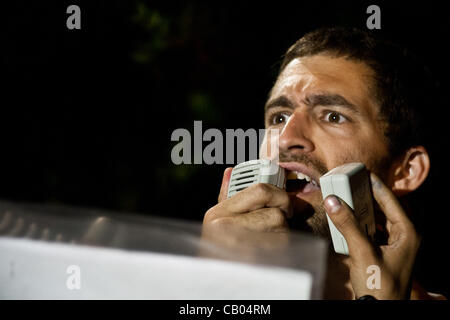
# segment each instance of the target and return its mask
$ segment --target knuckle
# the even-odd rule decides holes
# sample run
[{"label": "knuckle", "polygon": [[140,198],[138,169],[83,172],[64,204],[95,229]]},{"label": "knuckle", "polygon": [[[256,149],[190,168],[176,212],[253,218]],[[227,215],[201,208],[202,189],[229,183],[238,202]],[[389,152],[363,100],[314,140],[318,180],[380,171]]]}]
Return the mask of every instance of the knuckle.
[{"label": "knuckle", "polygon": [[286,223],[285,215],[284,215],[283,211],[277,208],[273,208],[269,210],[269,213],[271,217],[272,224],[275,226],[284,226]]},{"label": "knuckle", "polygon": [[232,219],[231,219],[228,217],[218,217],[220,218],[213,219],[209,222],[209,226],[213,228],[222,228],[230,225],[231,223],[232,225]]},{"label": "knuckle", "polygon": [[226,207],[221,204],[217,204],[206,211],[206,212],[203,219],[203,223],[207,223],[211,221],[211,220],[218,219],[216,218],[218,215],[222,215],[226,209]]},{"label": "knuckle", "polygon": [[408,223],[407,227],[411,238],[413,239],[417,239],[419,236],[419,235],[416,230],[415,226],[411,223]]},{"label": "knuckle", "polygon": [[205,223],[209,222],[214,215],[215,211],[215,207],[213,207],[206,211],[206,212],[203,219],[203,223]]},{"label": "knuckle", "polygon": [[287,204],[291,203],[290,202],[290,199],[288,193],[285,191],[284,190],[281,194],[282,199],[282,203]]},{"label": "knuckle", "polygon": [[267,198],[271,197],[272,193],[270,188],[268,184],[262,183],[258,183],[253,186],[254,191],[256,196],[262,198]]},{"label": "knuckle", "polygon": [[343,229],[350,227],[354,224],[354,220],[352,216],[346,212],[341,212],[341,214],[337,217],[335,217],[335,224],[336,224],[342,228],[345,228]]},{"label": "knuckle", "polygon": [[254,189],[255,188],[257,192],[259,192],[264,195],[270,193],[270,189],[268,184],[264,183],[258,183],[254,185]]},{"label": "knuckle", "polygon": [[411,245],[415,248],[417,248],[420,246],[422,239],[422,238],[418,232],[417,232],[415,227],[411,224],[409,232],[410,236],[409,235]]}]

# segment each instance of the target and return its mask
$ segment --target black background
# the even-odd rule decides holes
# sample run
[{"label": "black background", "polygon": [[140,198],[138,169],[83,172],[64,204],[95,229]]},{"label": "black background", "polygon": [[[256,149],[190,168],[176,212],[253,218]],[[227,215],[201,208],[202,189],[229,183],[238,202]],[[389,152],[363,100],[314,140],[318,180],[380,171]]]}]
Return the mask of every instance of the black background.
[{"label": "black background", "polygon": [[[0,132],[0,199],[22,202],[58,203],[201,221],[205,211],[215,203],[225,165],[173,165],[169,154],[175,143],[170,140],[174,128],[185,128],[193,132],[193,120],[203,120],[203,128],[263,128],[263,105],[276,76],[281,57],[285,50],[306,32],[318,27],[340,25],[366,28],[366,6],[377,3],[381,8],[382,29],[374,31],[410,48],[424,59],[440,82],[444,97],[448,86],[449,63],[446,42],[450,37],[449,20],[443,7],[429,1],[420,5],[406,3],[322,1],[270,2],[183,2],[134,0],[124,1],[19,1],[2,5]],[[428,201],[422,203],[421,213],[415,221],[425,240],[418,264],[418,277],[427,288],[448,294],[450,265],[447,261],[449,215],[446,184],[449,178],[446,164],[448,103],[426,106],[430,119],[432,170],[427,189]],[[81,7],[81,30],[68,30],[66,9],[72,3]]]}]

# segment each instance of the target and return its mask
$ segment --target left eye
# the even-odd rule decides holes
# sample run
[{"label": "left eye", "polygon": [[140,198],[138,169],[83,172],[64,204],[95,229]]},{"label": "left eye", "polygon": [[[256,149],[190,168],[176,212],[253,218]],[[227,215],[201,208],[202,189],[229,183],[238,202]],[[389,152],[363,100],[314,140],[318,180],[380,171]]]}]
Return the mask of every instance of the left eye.
[{"label": "left eye", "polygon": [[342,115],[336,112],[328,112],[325,117],[326,121],[331,123],[335,123],[339,124],[345,122],[347,119]]}]

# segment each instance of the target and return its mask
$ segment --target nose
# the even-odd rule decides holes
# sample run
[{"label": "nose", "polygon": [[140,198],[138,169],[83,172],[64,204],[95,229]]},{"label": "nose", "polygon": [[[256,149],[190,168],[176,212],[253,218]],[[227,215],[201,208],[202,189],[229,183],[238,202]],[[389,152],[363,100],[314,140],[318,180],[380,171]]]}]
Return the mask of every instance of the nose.
[{"label": "nose", "polygon": [[279,144],[280,152],[299,153],[308,153],[314,151],[314,146],[313,142],[309,139],[310,131],[310,123],[305,114],[298,112],[294,112],[290,117],[283,128],[280,134],[279,140]]}]

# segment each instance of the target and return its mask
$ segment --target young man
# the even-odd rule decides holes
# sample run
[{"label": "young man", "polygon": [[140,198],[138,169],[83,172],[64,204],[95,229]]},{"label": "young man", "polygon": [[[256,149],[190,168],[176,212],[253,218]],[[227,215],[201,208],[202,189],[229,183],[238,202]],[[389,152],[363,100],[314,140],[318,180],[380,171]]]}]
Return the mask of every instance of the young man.
[{"label": "young man", "polygon": [[[265,108],[265,129],[279,129],[279,165],[289,171],[300,173],[310,178],[284,191],[269,184],[256,184],[226,200],[226,195],[231,169],[225,170],[218,203],[204,215],[204,236],[219,228],[240,227],[258,231],[288,232],[289,227],[295,224],[318,235],[330,238],[325,212],[348,241],[349,257],[331,253],[325,296],[332,299],[358,298],[368,295],[381,299],[434,298],[410,280],[420,240],[407,212],[398,200],[420,187],[427,177],[430,167],[430,160],[421,135],[420,112],[426,104],[429,84],[427,74],[409,53],[394,45],[376,39],[366,32],[343,28],[329,28],[315,31],[305,35],[288,50],[283,60],[277,80],[270,93]],[[374,197],[384,215],[386,242],[381,244],[371,244],[359,230],[350,208],[334,195],[323,201],[319,185],[319,177],[331,169],[348,162],[363,162],[370,171]],[[381,271],[381,289],[367,289],[367,268],[371,265],[378,265]]]}]

